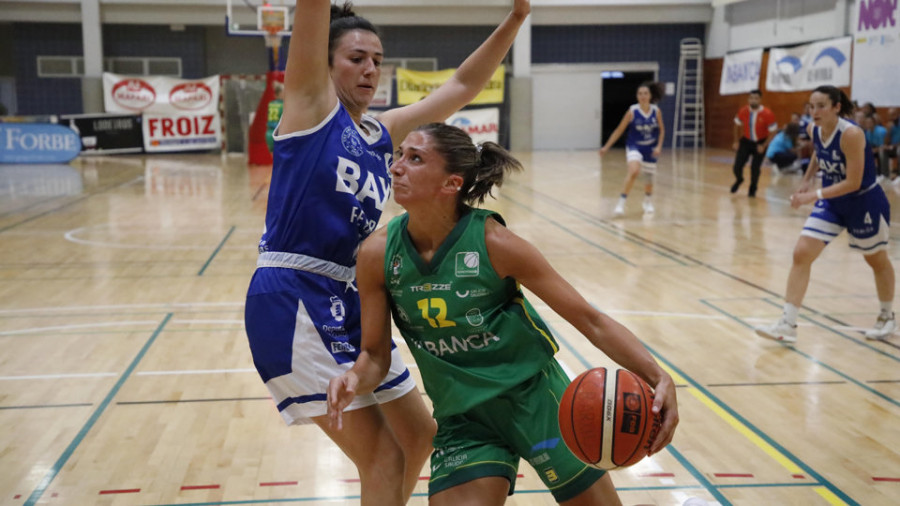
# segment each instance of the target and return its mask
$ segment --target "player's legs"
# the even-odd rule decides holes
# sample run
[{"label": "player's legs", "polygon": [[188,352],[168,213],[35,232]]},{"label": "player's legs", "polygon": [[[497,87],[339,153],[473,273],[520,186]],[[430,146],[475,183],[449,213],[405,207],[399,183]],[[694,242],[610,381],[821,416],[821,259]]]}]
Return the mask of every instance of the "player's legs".
[{"label": "player's legs", "polygon": [[437,429],[437,425],[423,401],[418,389],[414,389],[401,397],[386,403],[381,404],[381,409],[403,452],[405,462],[403,492],[405,501],[409,499],[417,483],[423,467],[432,452],[432,441]]},{"label": "player's legs", "polygon": [[616,506],[622,504],[608,472],[589,488],[577,496],[569,500],[558,503],[564,506],[595,506],[599,505],[606,506]]},{"label": "player's legs", "polygon": [[405,462],[402,448],[388,425],[387,421],[377,404],[343,413],[343,428],[339,431],[331,427],[327,416],[319,416],[311,418],[341,449],[356,466],[360,477],[361,491],[361,505],[366,506],[379,506],[404,505],[408,496],[404,496],[404,475]]},{"label": "player's legs", "polygon": [[485,506],[504,505],[509,491],[510,483],[506,478],[495,476],[489,476],[469,481],[447,489],[430,496],[429,501],[429,506]]},{"label": "player's legs", "polygon": [[622,194],[627,195],[629,194],[634,184],[637,177],[641,171],[641,164],[640,160],[633,160],[629,159],[627,163],[627,172],[623,187]]},{"label": "player's legs", "polygon": [[739,143],[733,167],[733,173],[735,177],[735,181],[731,188],[731,193],[735,193],[743,181],[743,168],[751,154],[751,149],[754,149],[755,143],[747,139],[742,138]]},{"label": "player's legs", "polygon": [[866,261],[873,271],[878,297],[880,301],[892,301],[894,297],[895,279],[894,269],[885,249],[873,254],[864,256]]},{"label": "player's legs", "polygon": [[751,180],[748,192],[748,196],[755,197],[761,172],[761,166],[765,156],[764,153],[759,152],[757,143],[753,143],[751,154]]}]

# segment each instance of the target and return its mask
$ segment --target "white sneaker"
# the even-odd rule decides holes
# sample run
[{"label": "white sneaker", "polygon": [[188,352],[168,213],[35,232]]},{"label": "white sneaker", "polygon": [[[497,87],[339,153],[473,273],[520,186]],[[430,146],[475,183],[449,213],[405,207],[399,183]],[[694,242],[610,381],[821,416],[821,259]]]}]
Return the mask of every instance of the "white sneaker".
[{"label": "white sneaker", "polygon": [[655,212],[655,208],[650,200],[645,200],[643,203],[643,210],[645,214],[652,214]]},{"label": "white sneaker", "polygon": [[624,206],[625,206],[625,202],[624,200],[620,200],[617,204],[614,210],[614,215],[616,216],[620,216],[624,215],[625,211]]},{"label": "white sneaker", "polygon": [[787,343],[794,343],[797,339],[797,330],[796,325],[791,325],[782,319],[779,319],[775,324],[759,326],[754,327],[756,334],[761,337]]},{"label": "white sneaker", "polygon": [[882,314],[879,315],[873,329],[867,330],[865,333],[865,338],[871,340],[884,340],[893,334],[897,327],[897,326],[893,311],[890,315]]}]

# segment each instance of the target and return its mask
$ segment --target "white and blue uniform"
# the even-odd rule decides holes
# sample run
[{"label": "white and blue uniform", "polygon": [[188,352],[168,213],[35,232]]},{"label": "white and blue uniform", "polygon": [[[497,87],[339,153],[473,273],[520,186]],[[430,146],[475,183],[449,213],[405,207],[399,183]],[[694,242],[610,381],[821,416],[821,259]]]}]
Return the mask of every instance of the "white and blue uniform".
[{"label": "white and blue uniform", "polygon": [[[889,236],[890,206],[884,192],[877,182],[877,172],[870,144],[866,142],[864,153],[864,164],[862,182],[859,190],[834,198],[818,200],[813,211],[807,220],[801,234],[822,240],[827,244],[845,229],[850,233],[849,246],[867,255],[875,253],[887,247]],[[855,124],[841,117],[830,139],[822,139],[821,127],[813,128],[813,142],[821,176],[823,188],[839,183],[846,179],[846,158],[840,146],[843,132]]]},{"label": "white and blue uniform", "polygon": [[651,103],[649,112],[645,114],[641,109],[639,104],[634,104],[629,107],[633,117],[629,125],[626,141],[626,161],[640,161],[644,170],[655,171],[657,158],[653,156],[653,151],[659,141],[660,128],[657,115],[658,107]]},{"label": "white and blue uniform", "polygon": [[[245,310],[245,324],[254,363],[286,424],[309,423],[309,418],[326,414],[325,400],[329,380],[350,368],[358,356],[361,337],[359,297],[355,285],[356,256],[360,242],[374,231],[391,190],[389,167],[393,150],[392,142],[386,128],[371,117],[362,116],[363,129],[357,125],[339,102],[332,112],[318,125],[308,130],[273,136],[275,148],[265,227],[260,243],[257,267],[249,286]],[[399,355],[399,351],[393,346],[391,368],[383,384],[372,395],[358,396],[347,409],[355,409],[400,397],[414,388],[415,384]]]}]

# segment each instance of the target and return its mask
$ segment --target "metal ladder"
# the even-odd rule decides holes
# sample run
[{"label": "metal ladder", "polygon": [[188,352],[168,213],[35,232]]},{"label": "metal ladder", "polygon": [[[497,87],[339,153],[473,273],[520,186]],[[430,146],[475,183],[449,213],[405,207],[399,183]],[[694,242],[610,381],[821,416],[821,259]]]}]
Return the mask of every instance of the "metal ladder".
[{"label": "metal ladder", "polygon": [[686,38],[681,40],[680,49],[680,55],[676,93],[676,103],[674,127],[673,147],[692,147],[696,148],[704,144],[705,122],[703,88],[703,46],[701,40],[697,38]]}]

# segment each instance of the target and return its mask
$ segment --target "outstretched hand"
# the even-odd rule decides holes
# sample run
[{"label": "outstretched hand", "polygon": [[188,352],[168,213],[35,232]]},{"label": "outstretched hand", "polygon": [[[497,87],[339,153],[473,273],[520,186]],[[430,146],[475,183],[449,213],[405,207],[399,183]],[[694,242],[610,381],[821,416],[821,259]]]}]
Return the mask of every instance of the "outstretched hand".
[{"label": "outstretched hand", "polygon": [[654,402],[653,401],[652,411],[654,415],[659,415],[661,419],[661,425],[657,434],[652,442],[649,454],[652,455],[660,451],[671,442],[674,436],[674,432],[679,420],[675,388],[671,375],[665,374],[655,387]]},{"label": "outstretched hand", "polygon": [[523,18],[529,14],[531,10],[530,1],[528,0],[514,0],[514,3],[512,13],[519,16],[523,17]]},{"label": "outstretched hand", "polygon": [[350,371],[330,380],[327,392],[327,414],[331,427],[341,431],[342,428],[342,415],[343,411],[353,400],[356,394],[356,390],[358,385],[358,377],[354,372]]}]

